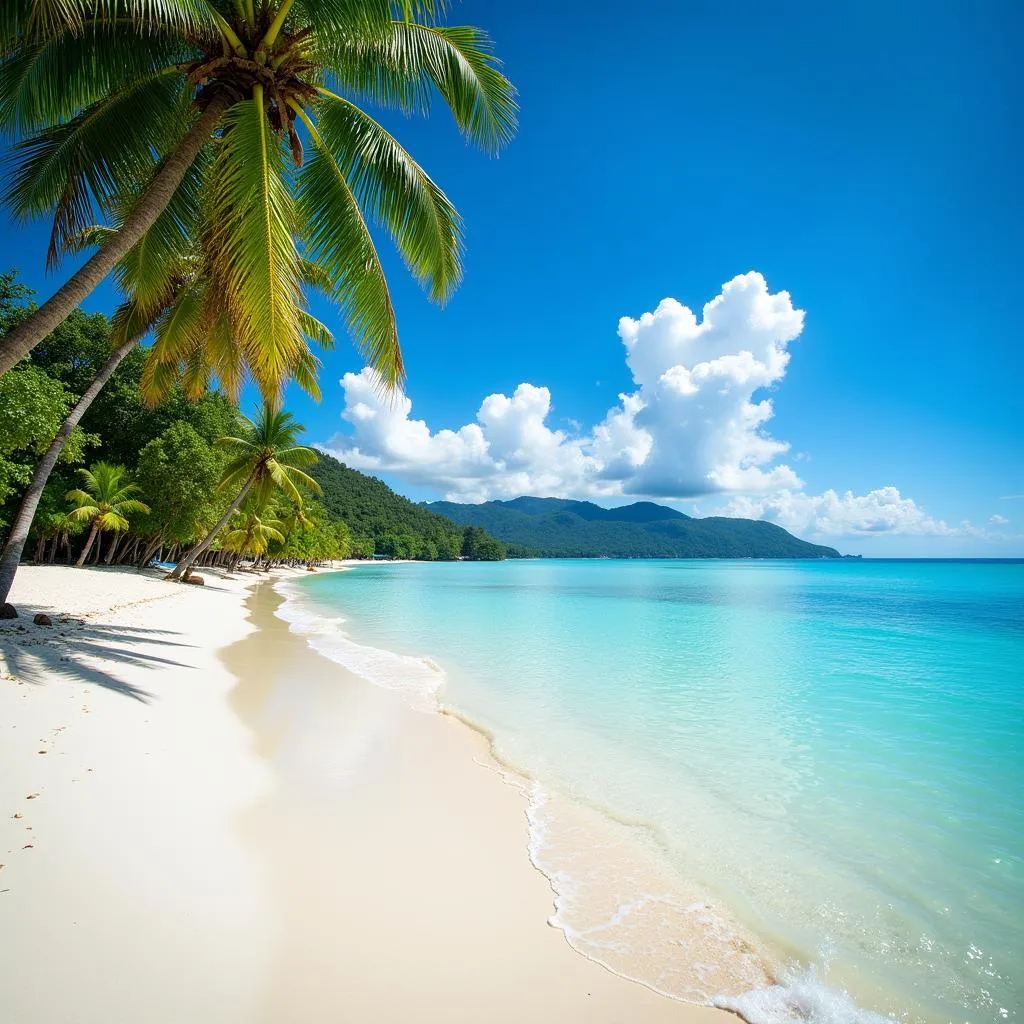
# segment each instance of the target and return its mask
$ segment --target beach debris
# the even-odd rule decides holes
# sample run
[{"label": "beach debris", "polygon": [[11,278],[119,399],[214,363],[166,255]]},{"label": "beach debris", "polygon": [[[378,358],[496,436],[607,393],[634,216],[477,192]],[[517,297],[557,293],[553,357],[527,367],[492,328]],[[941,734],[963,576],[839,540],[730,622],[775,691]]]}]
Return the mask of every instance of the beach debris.
[{"label": "beach debris", "polygon": [[40,612],[33,617],[33,623],[40,626],[52,627],[53,623],[51,618],[47,614]]},{"label": "beach debris", "polygon": [[22,849],[29,849],[34,848],[34,844],[25,844]]},{"label": "beach debris", "polygon": [[13,619],[18,617],[18,612],[12,604],[4,602],[0,607],[0,619]]},{"label": "beach debris", "polygon": [[23,814],[19,812],[12,816],[16,819],[21,819],[23,816]]},{"label": "beach debris", "polygon": [[39,794],[40,793],[32,793],[26,796],[26,800],[30,800],[38,798]]},{"label": "beach debris", "polygon": [[46,750],[40,750],[36,752],[39,754],[46,754],[49,752]]}]

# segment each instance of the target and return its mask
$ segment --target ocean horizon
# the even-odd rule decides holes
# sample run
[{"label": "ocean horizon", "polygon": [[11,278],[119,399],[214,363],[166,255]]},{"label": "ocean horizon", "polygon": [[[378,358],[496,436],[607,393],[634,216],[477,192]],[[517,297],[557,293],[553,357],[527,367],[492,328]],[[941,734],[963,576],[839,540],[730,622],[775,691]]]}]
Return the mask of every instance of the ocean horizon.
[{"label": "ocean horizon", "polygon": [[288,600],[279,613],[318,650],[378,685],[400,690],[419,710],[446,710],[486,733],[510,780],[529,792],[530,856],[551,881],[556,905],[551,921],[580,953],[670,996],[732,1008],[756,1024],[780,1024],[796,1015],[823,1021],[1004,1021],[1020,1018],[1024,907],[1024,766],[1024,559],[864,559],[815,561],[571,559],[466,564],[374,563],[281,585]]}]

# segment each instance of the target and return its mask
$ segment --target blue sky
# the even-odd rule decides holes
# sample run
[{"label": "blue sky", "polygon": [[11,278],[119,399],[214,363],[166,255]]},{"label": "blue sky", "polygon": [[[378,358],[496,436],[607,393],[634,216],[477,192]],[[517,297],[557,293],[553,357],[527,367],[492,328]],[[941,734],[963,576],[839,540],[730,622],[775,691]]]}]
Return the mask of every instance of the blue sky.
[{"label": "blue sky", "polygon": [[[1024,462],[1020,296],[1024,207],[1019,185],[1024,94],[1012,61],[1019,50],[1024,11],[1015,1],[829,4],[792,2],[484,3],[455,4],[451,19],[486,26],[520,92],[521,132],[497,160],[467,148],[442,110],[426,121],[388,118],[388,124],[453,199],[467,221],[466,281],[444,310],[430,306],[396,259],[388,261],[409,373],[407,404],[378,409],[361,399],[360,361],[345,343],[328,359],[319,407],[297,394],[288,398],[311,436],[415,498],[511,496],[517,485],[616,503],[651,494],[689,511],[764,514],[799,532],[863,554],[1024,554],[1024,496]],[[692,335],[677,307],[639,333],[630,364],[619,331],[620,317],[639,319],[669,297],[696,313],[748,271],[716,307],[729,324],[730,302],[744,316],[786,291],[792,310],[756,339],[728,325]],[[45,227],[3,223],[6,256],[44,296],[58,283],[42,273]],[[638,396],[645,409],[602,440],[594,431],[623,411],[622,394]],[[624,436],[652,440],[624,470],[609,451]],[[735,432],[744,406],[771,400],[771,416]],[[657,375],[679,364],[686,380],[668,396]],[[762,372],[744,375],[735,359],[753,351]],[[115,296],[103,288],[88,306],[110,310]],[[790,445],[768,457],[763,438]],[[648,359],[646,390],[635,372]]]}]

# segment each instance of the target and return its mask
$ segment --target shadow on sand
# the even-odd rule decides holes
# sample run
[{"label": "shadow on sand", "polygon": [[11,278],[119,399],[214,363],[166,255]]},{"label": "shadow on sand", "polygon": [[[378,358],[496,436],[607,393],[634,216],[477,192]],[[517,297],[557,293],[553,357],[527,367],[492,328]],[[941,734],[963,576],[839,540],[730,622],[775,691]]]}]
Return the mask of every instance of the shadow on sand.
[{"label": "shadow on sand", "polygon": [[0,626],[0,652],[8,672],[21,682],[44,686],[48,675],[58,675],[69,681],[99,686],[146,703],[153,699],[151,694],[108,673],[95,663],[98,659],[119,665],[152,667],[163,666],[187,667],[185,663],[139,650],[138,645],[161,645],[169,648],[190,646],[171,638],[181,635],[172,631],[87,622],[77,618],[55,619],[52,627],[38,626],[11,621]]}]

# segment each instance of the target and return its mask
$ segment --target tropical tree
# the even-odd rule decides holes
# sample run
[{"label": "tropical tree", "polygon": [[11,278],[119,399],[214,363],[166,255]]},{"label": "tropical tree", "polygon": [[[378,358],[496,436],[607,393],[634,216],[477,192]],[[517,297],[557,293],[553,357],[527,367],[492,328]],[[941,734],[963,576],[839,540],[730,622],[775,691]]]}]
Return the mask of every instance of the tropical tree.
[{"label": "tropical tree", "polygon": [[[0,557],[0,603],[5,602],[12,586],[43,489],[64,448],[94,400],[123,361],[153,329],[154,341],[146,360],[141,386],[144,399],[153,404],[166,400],[180,381],[190,399],[199,400],[213,375],[236,401],[248,366],[248,353],[234,344],[222,312],[226,299],[217,293],[198,245],[158,221],[116,266],[116,277],[128,296],[113,317],[109,355],[85,387],[58,430],[35,430],[35,437],[53,438],[35,467]],[[291,362],[275,364],[272,374],[264,373],[259,383],[271,394],[279,394],[290,375],[316,399],[320,396],[317,380],[319,361],[310,349],[307,337],[326,349],[334,343],[329,330],[306,311],[300,292],[294,300],[300,302],[303,336]],[[113,229],[95,225],[81,232],[73,242],[75,249],[112,236]],[[162,260],[150,260],[150,253],[168,233],[177,238]],[[300,263],[305,279],[319,285],[323,277],[303,258]],[[40,372],[30,367],[2,378],[0,392],[11,383],[11,378]],[[0,462],[0,499],[3,495],[3,466]],[[72,381],[81,376],[72,366]],[[386,352],[382,367],[389,366]],[[68,334],[59,327],[56,334]]]},{"label": "tropical tree", "polygon": [[302,504],[304,491],[320,494],[320,486],[299,467],[315,464],[317,456],[314,450],[295,444],[297,437],[304,429],[291,415],[266,402],[254,420],[239,416],[243,429],[241,436],[221,438],[220,443],[230,454],[218,488],[228,492],[237,490],[231,504],[211,530],[179,560],[168,579],[177,580],[188,575],[195,560],[205,552],[229,522],[251,491],[265,504],[276,490],[294,502]]},{"label": "tropical tree", "polygon": [[223,453],[210,444],[187,422],[179,421],[174,423],[142,448],[139,454],[135,477],[152,508],[151,512],[143,515],[133,522],[133,530],[148,539],[137,567],[146,567],[161,544],[186,544],[203,534],[218,517],[226,501],[215,492],[225,460]]},{"label": "tropical tree", "polygon": [[[461,278],[461,221],[447,197],[388,131],[361,108],[361,102],[426,114],[433,95],[440,94],[466,137],[494,153],[512,136],[516,121],[515,97],[483,31],[441,24],[444,0],[60,0],[8,0],[0,13],[0,125],[17,140],[7,202],[19,218],[53,215],[48,261],[53,265],[84,226],[126,204],[131,207],[118,228],[48,301],[0,340],[0,374],[10,368],[73,310],[166,212],[172,215],[148,257],[155,267],[173,246],[175,232],[201,238],[212,261],[214,286],[231,300],[224,311],[232,336],[264,374],[296,360],[302,337],[301,308],[293,301],[300,279],[300,248],[324,273],[358,346],[379,363],[382,351],[398,352],[394,310],[368,221],[376,221],[390,233],[409,268],[436,301],[446,298]],[[400,359],[384,375],[390,385],[402,378]]]},{"label": "tropical tree", "polygon": [[222,536],[222,548],[235,554],[229,570],[234,572],[242,558],[247,555],[257,556],[265,554],[272,542],[284,543],[285,537],[281,531],[282,523],[277,519],[273,505],[269,501],[256,502],[247,508],[243,506],[236,515]]},{"label": "tropical tree", "polygon": [[70,514],[72,520],[89,524],[90,531],[76,566],[83,566],[98,535],[104,532],[121,533],[129,528],[128,516],[137,512],[149,513],[149,506],[131,496],[139,491],[138,486],[130,481],[126,467],[100,461],[88,469],[83,468],[79,470],[84,482],[84,488],[70,490],[65,497],[76,506]]}]

